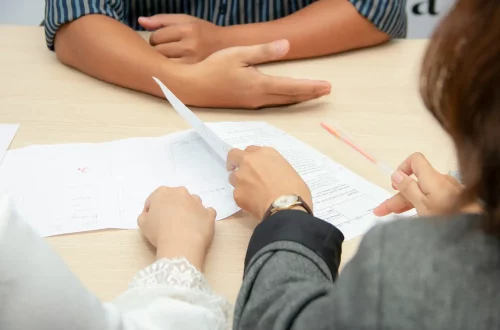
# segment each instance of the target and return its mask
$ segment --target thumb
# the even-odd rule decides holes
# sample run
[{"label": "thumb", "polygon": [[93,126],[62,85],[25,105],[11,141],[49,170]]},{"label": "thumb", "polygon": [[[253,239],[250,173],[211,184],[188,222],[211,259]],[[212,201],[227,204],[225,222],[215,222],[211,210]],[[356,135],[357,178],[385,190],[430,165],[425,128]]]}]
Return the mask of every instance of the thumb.
[{"label": "thumb", "polygon": [[392,174],[391,179],[394,186],[400,193],[403,196],[418,210],[423,204],[424,200],[426,196],[421,190],[418,184],[418,182],[413,179],[403,172],[398,170]]},{"label": "thumb", "polygon": [[156,15],[148,17],[140,17],[138,18],[138,22],[141,26],[147,30],[156,30],[160,28],[164,27],[164,19],[162,14],[158,14],[160,15]]},{"label": "thumb", "polygon": [[141,213],[138,217],[137,221],[138,227],[142,229],[144,226],[146,222],[147,213],[143,212],[144,213]]},{"label": "thumb", "polygon": [[253,65],[277,60],[285,56],[289,52],[290,46],[288,40],[280,40],[269,43],[251,46],[237,47],[238,49],[239,60],[249,65]]}]

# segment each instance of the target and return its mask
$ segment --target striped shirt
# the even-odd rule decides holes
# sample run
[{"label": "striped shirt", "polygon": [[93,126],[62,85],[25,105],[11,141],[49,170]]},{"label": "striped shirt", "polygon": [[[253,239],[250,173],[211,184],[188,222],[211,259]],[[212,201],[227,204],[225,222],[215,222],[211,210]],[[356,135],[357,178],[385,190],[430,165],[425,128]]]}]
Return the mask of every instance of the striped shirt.
[{"label": "striped shirt", "polygon": [[[269,21],[287,16],[311,4],[317,0],[46,0],[45,17],[45,33],[47,45],[53,51],[55,35],[60,26],[89,14],[102,14],[116,19],[136,30],[143,30],[136,20],[141,16],[150,16],[161,13],[181,13],[195,16],[221,26]],[[361,15],[370,21],[380,30],[395,38],[405,37],[407,21],[405,9],[406,0],[345,0],[352,3]]]}]

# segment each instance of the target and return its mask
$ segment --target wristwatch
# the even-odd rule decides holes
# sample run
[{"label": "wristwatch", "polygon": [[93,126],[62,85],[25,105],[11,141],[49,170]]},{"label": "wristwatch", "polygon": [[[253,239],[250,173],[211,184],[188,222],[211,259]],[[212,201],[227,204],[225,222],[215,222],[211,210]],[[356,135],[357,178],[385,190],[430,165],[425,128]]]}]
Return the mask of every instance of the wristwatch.
[{"label": "wristwatch", "polygon": [[265,219],[279,211],[291,209],[297,206],[301,206],[311,215],[313,215],[311,208],[307,205],[301,197],[293,194],[288,195],[283,195],[277,198],[270,206],[264,215],[263,219]]}]

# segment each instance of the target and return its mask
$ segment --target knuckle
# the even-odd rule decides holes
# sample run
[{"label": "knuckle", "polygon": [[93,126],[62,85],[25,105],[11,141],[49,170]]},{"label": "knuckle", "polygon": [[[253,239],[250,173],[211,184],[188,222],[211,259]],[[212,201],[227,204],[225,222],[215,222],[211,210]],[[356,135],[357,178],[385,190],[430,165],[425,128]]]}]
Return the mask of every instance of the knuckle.
[{"label": "knuckle", "polygon": [[251,146],[247,146],[245,149],[246,152],[258,151],[262,149],[262,147],[254,145],[249,145]]},{"label": "knuckle", "polygon": [[188,36],[192,35],[195,29],[193,24],[184,24],[179,27],[179,30],[182,36]]},{"label": "knuckle", "polygon": [[167,187],[165,186],[161,186],[157,188],[155,192],[156,193],[160,195],[166,194],[168,193],[170,189]]},{"label": "knuckle", "polygon": [[410,180],[403,181],[403,190],[409,199],[414,199],[418,197],[419,199],[422,195],[423,194],[419,194],[420,188],[418,185],[417,181],[416,181],[412,179],[408,179]]},{"label": "knuckle", "polygon": [[188,190],[185,186],[182,186],[175,188],[176,191],[179,195],[184,196],[190,195]]},{"label": "knuckle", "polygon": [[265,153],[270,154],[279,154],[279,153],[275,148],[266,146],[267,147],[263,147],[262,149]]},{"label": "knuckle", "polygon": [[[249,153],[245,153],[241,158],[241,159],[240,167],[244,164],[249,162],[250,155]],[[240,171],[236,171],[235,175],[238,175],[238,172]]]},{"label": "knuckle", "polygon": [[156,45],[160,44],[161,34],[162,30],[161,29],[152,33],[149,39],[150,44],[152,45]]},{"label": "knuckle", "polygon": [[208,213],[211,218],[216,218],[217,214],[216,210],[214,208],[210,207],[208,208],[207,209]]},{"label": "knuckle", "polygon": [[238,170],[232,173],[234,181],[236,183],[240,181],[242,177],[241,170],[241,169]]},{"label": "knuckle", "polygon": [[234,188],[233,196],[236,203],[236,204],[240,206],[242,203],[244,195],[242,194],[241,190],[236,188],[235,190]]},{"label": "knuckle", "polygon": [[229,183],[234,187],[236,185],[235,172],[234,170],[229,176]]}]

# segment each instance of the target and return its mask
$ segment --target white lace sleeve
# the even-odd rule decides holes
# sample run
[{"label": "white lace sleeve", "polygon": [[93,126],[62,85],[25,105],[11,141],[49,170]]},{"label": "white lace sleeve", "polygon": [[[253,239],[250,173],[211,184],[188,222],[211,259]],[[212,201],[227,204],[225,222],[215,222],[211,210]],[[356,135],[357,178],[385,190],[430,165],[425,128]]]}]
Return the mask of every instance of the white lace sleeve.
[{"label": "white lace sleeve", "polygon": [[[229,316],[232,310],[226,300],[212,292],[203,275],[192,266],[186,259],[160,260],[141,271],[131,284],[129,289],[111,303],[103,303],[83,286],[62,260],[11,207],[8,199],[0,199],[0,330],[32,329],[43,330],[63,329],[80,330],[96,329],[105,330],[227,330],[232,325]],[[37,276],[32,276],[35,268]]]},{"label": "white lace sleeve", "polygon": [[152,264],[140,271],[130,284],[129,288],[142,287],[149,287],[147,286],[162,284],[180,287],[195,289],[206,292],[212,293],[211,290],[202,273],[197,270],[186,258],[177,258],[175,259],[161,259]]},{"label": "white lace sleeve", "polygon": [[[231,328],[231,319],[232,309],[230,304],[223,298],[214,293],[208,284],[203,274],[196,269],[186,258],[178,259],[161,259],[140,271],[130,284],[128,290],[113,302],[122,312],[138,314],[140,309],[143,316],[149,318],[147,322],[151,322],[151,315],[157,318],[154,322],[158,324],[158,329],[195,329],[226,330]],[[147,304],[148,311],[143,307]]]}]

